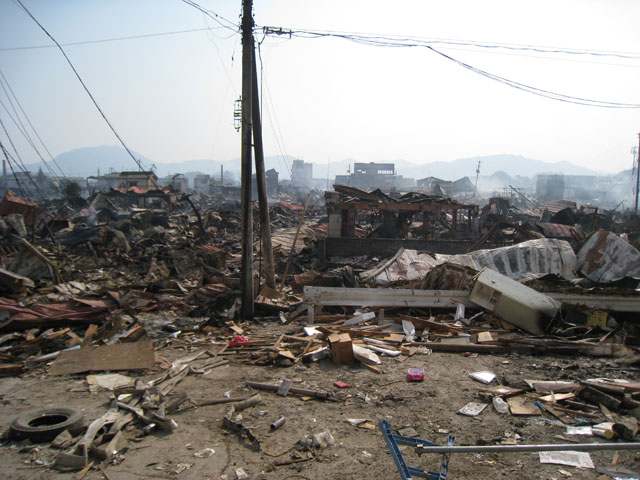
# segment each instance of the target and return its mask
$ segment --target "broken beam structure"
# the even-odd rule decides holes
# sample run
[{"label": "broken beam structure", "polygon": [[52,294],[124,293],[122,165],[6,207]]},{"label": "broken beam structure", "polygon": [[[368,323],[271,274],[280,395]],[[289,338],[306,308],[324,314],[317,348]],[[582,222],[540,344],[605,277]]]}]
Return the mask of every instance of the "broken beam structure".
[{"label": "broken beam structure", "polygon": [[469,291],[416,290],[410,289],[379,289],[357,288],[320,287],[304,286],[304,302],[308,308],[308,321],[313,324],[314,318],[315,306],[347,306],[370,307],[441,308],[456,308],[457,304],[461,303],[467,306],[473,306],[468,297]]},{"label": "broken beam structure", "polygon": [[[416,308],[456,308],[457,304],[461,303],[469,307],[476,306],[468,299],[470,292],[465,290],[427,290],[405,289],[385,289],[322,287],[304,286],[304,303],[308,309],[308,321],[313,324],[316,306],[340,306]],[[544,293],[555,300],[562,302],[563,306],[584,306],[592,308],[617,312],[640,312],[640,297],[616,295],[581,295],[558,293]]]}]

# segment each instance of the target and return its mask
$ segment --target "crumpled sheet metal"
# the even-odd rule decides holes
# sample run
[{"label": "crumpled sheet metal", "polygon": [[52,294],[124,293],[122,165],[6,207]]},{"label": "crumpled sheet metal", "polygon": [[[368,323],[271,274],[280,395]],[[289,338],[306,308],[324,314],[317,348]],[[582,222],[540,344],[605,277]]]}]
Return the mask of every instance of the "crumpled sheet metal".
[{"label": "crumpled sheet metal", "polygon": [[532,278],[549,274],[555,274],[568,280],[575,279],[576,261],[576,256],[570,244],[563,240],[542,238],[523,242],[516,245],[487,250],[479,250],[467,254],[451,255],[437,254],[435,259],[427,254],[418,254],[416,250],[404,250],[398,254],[381,267],[364,272],[361,276],[362,280],[382,285],[398,281],[409,281],[423,278],[433,267],[447,262],[472,268],[478,271],[485,267],[492,269],[515,280],[526,278]]},{"label": "crumpled sheet metal", "polygon": [[383,265],[362,273],[360,278],[364,281],[371,281],[375,284],[383,285],[389,283],[405,280],[417,280],[424,277],[428,271],[435,267],[438,263],[433,257],[426,253],[418,254],[416,250],[401,249],[397,254]]},{"label": "crumpled sheet metal", "polygon": [[564,240],[543,238],[523,242],[516,245],[487,250],[478,250],[468,254],[452,255],[435,254],[439,264],[447,261],[480,270],[485,267],[496,271],[515,280],[526,278],[532,278],[549,274],[554,274],[568,280],[574,280],[577,262],[576,256],[570,244]]},{"label": "crumpled sheet metal", "polygon": [[577,256],[578,266],[581,273],[591,280],[600,283],[609,283],[627,277],[640,278],[640,251],[612,232],[604,230],[599,230],[593,234],[581,248]]}]

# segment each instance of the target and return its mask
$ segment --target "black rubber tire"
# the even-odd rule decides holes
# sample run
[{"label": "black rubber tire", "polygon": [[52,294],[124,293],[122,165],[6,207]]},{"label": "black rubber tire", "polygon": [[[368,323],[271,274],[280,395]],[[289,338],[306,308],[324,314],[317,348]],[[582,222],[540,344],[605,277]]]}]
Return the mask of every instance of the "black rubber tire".
[{"label": "black rubber tire", "polygon": [[25,413],[17,417],[12,423],[10,429],[12,438],[16,440],[28,439],[34,442],[45,442],[53,440],[57,435],[65,430],[69,430],[73,434],[77,434],[81,432],[84,426],[84,417],[83,413],[77,410],[68,408],[50,408]]}]

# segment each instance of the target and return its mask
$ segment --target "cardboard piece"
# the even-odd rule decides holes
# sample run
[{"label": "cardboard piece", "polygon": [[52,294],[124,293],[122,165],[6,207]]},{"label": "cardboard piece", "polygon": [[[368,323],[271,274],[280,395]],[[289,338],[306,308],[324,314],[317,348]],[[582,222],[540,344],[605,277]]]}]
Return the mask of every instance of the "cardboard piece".
[{"label": "cardboard piece", "polygon": [[512,415],[539,415],[540,411],[536,405],[525,396],[516,396],[507,398],[507,402],[509,405],[510,410]]},{"label": "cardboard piece", "polygon": [[61,352],[56,361],[48,372],[52,375],[60,375],[80,373],[90,371],[142,370],[154,367],[154,355],[153,344],[151,340],[144,340],[136,342],[83,348]]}]

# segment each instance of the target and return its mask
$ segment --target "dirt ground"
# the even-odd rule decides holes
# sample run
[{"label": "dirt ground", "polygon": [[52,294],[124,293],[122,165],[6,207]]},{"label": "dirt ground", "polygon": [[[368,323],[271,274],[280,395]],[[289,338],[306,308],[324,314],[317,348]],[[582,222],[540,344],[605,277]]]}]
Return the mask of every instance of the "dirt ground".
[{"label": "dirt ground", "polygon": [[[206,377],[188,375],[171,394],[187,391],[191,399],[222,398],[226,391],[233,397],[259,393],[243,385],[246,380],[276,383],[287,377],[297,386],[335,392],[340,402],[306,399],[293,395],[281,397],[271,392],[259,392],[264,402],[242,412],[244,426],[250,427],[260,442],[260,451],[254,451],[234,433],[222,429],[222,419],[229,405],[214,405],[195,408],[186,404],[172,415],[179,427],[171,434],[152,434],[133,442],[134,428],[126,433],[131,441],[117,464],[106,464],[103,472],[91,469],[85,479],[136,480],[142,478],[215,479],[236,479],[236,468],[243,468],[250,479],[391,479],[400,478],[377,425],[378,419],[387,419],[394,430],[412,426],[419,438],[437,443],[446,443],[448,435],[455,435],[455,445],[495,444],[515,438],[525,444],[599,441],[592,438],[566,435],[566,428],[547,423],[538,417],[520,417],[498,414],[490,406],[478,417],[466,417],[456,413],[464,404],[477,399],[476,393],[483,385],[469,378],[469,372],[485,370],[521,378],[562,380],[606,376],[613,378],[638,378],[637,372],[618,369],[613,361],[589,358],[480,355],[465,356],[457,353],[416,354],[403,363],[391,358],[383,358],[383,375],[365,369],[355,372],[326,360],[317,363],[287,367],[253,366],[232,360],[230,365],[218,368]],[[541,464],[537,453],[456,454],[450,460],[449,479],[560,479],[633,478],[632,472],[640,472],[640,451],[620,452],[617,465],[611,466],[615,451],[591,452],[596,469],[579,469],[565,466]],[[88,422],[101,416],[109,406],[109,392],[89,393],[84,375],[51,376],[41,367],[21,376],[0,379],[0,426],[5,430],[17,415],[30,410],[60,406],[82,409]],[[36,445],[34,449],[10,441],[0,444],[0,479],[74,479],[76,473],[61,473],[37,463],[52,463],[57,452],[46,444]],[[215,352],[221,347],[204,342],[188,346],[178,339],[157,351],[171,360],[205,347]],[[249,327],[249,335],[276,339],[281,333],[299,333],[300,326],[270,323]],[[328,429],[336,442],[327,448],[298,451],[295,447],[297,441]],[[409,447],[402,447],[408,465],[434,471],[439,469],[440,455],[416,456]],[[409,384],[406,380],[407,368],[425,369],[425,382]],[[368,419],[376,428],[359,428],[348,423],[346,419]],[[628,469],[626,474],[603,476],[603,468]],[[281,416],[286,416],[286,424],[272,431],[269,425]],[[208,458],[199,458],[193,454],[210,447],[216,452]],[[340,390],[332,385],[339,379],[352,387]],[[140,377],[147,380],[158,376],[158,372],[146,372]],[[292,460],[300,462],[278,466]]]}]

